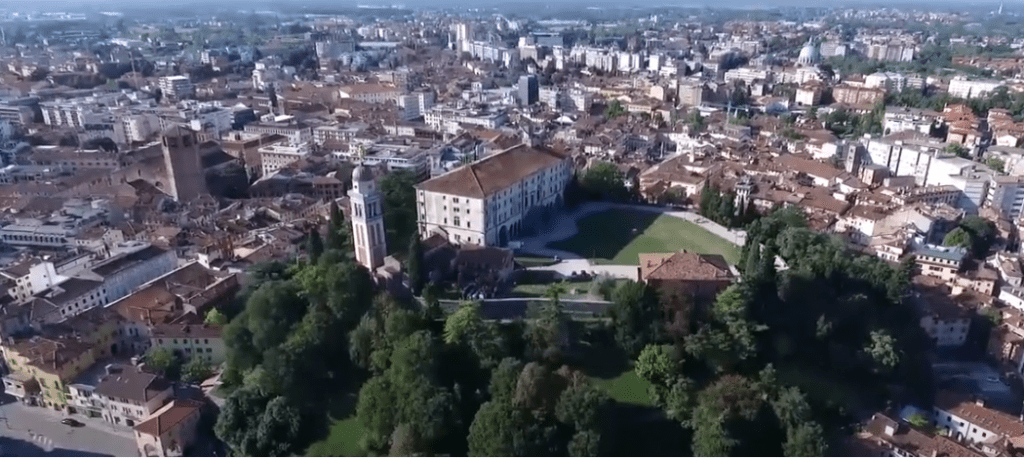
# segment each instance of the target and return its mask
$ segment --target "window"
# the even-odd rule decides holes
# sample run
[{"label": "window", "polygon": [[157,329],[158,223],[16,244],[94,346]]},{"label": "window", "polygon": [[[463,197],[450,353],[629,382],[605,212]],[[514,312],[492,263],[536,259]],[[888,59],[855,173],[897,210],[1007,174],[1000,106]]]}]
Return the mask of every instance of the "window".
[{"label": "window", "polygon": [[204,339],[204,344],[208,344],[209,342],[209,340],[208,339]]},{"label": "window", "polygon": [[459,216],[455,216],[453,220],[453,224],[456,226],[459,226],[460,224],[460,218]]},{"label": "window", "polygon": [[212,348],[207,348],[207,353],[212,353]]}]

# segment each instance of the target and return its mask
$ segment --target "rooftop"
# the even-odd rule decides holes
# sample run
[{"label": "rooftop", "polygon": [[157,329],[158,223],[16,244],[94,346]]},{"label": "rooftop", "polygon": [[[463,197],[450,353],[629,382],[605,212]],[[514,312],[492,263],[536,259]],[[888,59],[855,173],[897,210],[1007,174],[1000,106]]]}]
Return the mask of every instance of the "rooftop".
[{"label": "rooftop", "polygon": [[650,279],[671,280],[731,280],[734,276],[726,260],[720,255],[695,253],[684,250],[676,253],[643,253],[639,254],[641,277],[645,281]]},{"label": "rooftop", "polygon": [[419,184],[417,189],[452,195],[483,199],[509,187],[529,176],[558,164],[568,158],[567,154],[544,147],[534,147],[520,145],[480,160]]}]

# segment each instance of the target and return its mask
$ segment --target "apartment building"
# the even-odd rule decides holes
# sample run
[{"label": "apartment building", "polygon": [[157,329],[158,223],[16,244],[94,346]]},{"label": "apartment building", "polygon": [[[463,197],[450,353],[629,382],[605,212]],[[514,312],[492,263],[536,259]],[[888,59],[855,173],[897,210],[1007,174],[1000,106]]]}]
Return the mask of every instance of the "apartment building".
[{"label": "apartment building", "polygon": [[310,155],[312,151],[308,143],[296,144],[275,143],[259,147],[258,151],[260,155],[261,174],[265,177],[302,159]]},{"label": "apartment building", "polygon": [[176,100],[182,100],[194,97],[195,89],[188,76],[180,75],[174,76],[164,76],[159,79],[159,87],[165,97]]},{"label": "apartment building", "polygon": [[982,97],[993,91],[1002,84],[1000,81],[992,80],[970,80],[962,76],[956,76],[951,79],[947,90],[948,94],[953,97],[968,99]]},{"label": "apartment building", "polygon": [[1024,214],[1024,177],[1016,176],[998,176],[993,178],[990,184],[985,205],[997,210],[1006,218],[1014,222]]},{"label": "apartment building", "polygon": [[948,247],[929,245],[922,245],[914,249],[915,260],[921,273],[928,276],[935,277],[947,282],[953,281],[962,268],[966,257],[966,250],[959,247]]},{"label": "apartment building", "polygon": [[511,239],[517,237],[524,226],[561,206],[565,187],[571,179],[572,169],[569,156],[561,152],[542,147],[519,145],[454,170],[417,185],[417,210],[420,236],[425,238],[433,234],[441,234],[454,244],[474,244],[486,246],[506,246]]}]

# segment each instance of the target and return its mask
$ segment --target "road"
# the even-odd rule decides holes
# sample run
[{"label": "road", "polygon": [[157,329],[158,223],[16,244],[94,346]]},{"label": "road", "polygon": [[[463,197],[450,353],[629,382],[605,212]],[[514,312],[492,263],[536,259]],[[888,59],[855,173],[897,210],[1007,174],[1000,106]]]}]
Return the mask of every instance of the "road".
[{"label": "road", "polygon": [[637,279],[636,266],[620,265],[600,265],[594,264],[577,254],[547,247],[549,243],[571,238],[579,232],[577,221],[589,215],[614,209],[621,209],[656,213],[689,221],[730,242],[742,247],[745,243],[746,233],[742,230],[731,230],[690,211],[682,211],[654,206],[600,202],[589,202],[582,205],[571,213],[557,216],[555,222],[548,228],[537,236],[521,240],[521,251],[538,256],[558,257],[564,260],[551,266],[531,268],[538,270],[556,271],[565,276],[582,271],[593,272],[619,278]]},{"label": "road", "polygon": [[68,416],[47,408],[27,406],[6,395],[0,395],[0,444],[0,456],[139,456],[132,430],[119,430],[98,418],[88,419],[82,416],[69,416],[85,423],[83,427],[71,427],[60,424],[60,420]]}]

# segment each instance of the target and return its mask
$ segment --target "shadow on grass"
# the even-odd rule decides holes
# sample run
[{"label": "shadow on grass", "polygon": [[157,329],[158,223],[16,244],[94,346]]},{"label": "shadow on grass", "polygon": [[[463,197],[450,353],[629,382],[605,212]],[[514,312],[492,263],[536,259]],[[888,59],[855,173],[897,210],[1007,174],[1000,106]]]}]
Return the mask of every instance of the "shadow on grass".
[{"label": "shadow on grass", "polygon": [[577,341],[571,354],[569,364],[581,370],[591,378],[606,379],[613,379],[630,370],[629,358],[623,350],[618,347],[610,330],[605,327],[597,326],[589,326],[573,322],[574,327],[580,327],[572,332],[581,338]]},{"label": "shadow on grass", "polygon": [[355,415],[355,411],[357,399],[357,394],[353,393],[348,393],[336,396],[331,399],[327,414],[331,419],[344,419]]},{"label": "shadow on grass", "polygon": [[554,249],[568,251],[590,259],[603,259],[612,260],[637,237],[645,232],[661,215],[659,213],[614,209],[584,217],[577,222],[579,233],[568,239],[549,243],[548,247]]}]

